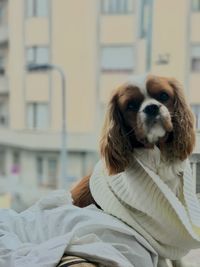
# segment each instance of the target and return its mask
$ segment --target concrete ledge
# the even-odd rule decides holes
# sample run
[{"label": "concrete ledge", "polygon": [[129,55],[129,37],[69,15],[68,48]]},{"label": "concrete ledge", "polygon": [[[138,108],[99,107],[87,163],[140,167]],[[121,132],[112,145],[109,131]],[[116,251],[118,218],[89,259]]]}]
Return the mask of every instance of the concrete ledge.
[{"label": "concrete ledge", "polygon": [[[38,131],[18,130],[0,129],[0,145],[3,145],[11,147],[18,147],[24,149],[36,150],[55,151],[60,150],[61,144],[61,133],[58,132]],[[71,133],[67,135],[67,149],[70,151],[96,151],[98,148],[98,138],[93,134],[83,134],[75,133],[73,134]]]}]

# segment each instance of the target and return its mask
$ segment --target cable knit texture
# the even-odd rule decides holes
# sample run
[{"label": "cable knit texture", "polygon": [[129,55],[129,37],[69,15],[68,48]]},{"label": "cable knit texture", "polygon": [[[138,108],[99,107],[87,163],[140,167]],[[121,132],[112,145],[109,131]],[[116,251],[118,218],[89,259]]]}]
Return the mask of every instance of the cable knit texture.
[{"label": "cable knit texture", "polygon": [[192,175],[189,161],[181,162],[177,162],[173,165],[165,162],[162,158],[159,150],[156,146],[154,149],[137,149],[134,154],[131,166],[123,172],[115,175],[109,176],[101,160],[96,166],[90,180],[90,189],[94,199],[101,208],[106,212],[122,220],[138,232],[151,244],[161,257],[172,259],[179,259],[191,249],[200,247],[200,205],[195,193],[192,179]]}]

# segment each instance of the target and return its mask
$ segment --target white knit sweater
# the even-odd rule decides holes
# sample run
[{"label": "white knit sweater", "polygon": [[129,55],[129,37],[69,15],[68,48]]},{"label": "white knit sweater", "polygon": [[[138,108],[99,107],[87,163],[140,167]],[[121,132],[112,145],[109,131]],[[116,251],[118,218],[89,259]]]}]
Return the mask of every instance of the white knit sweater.
[{"label": "white knit sweater", "polygon": [[[133,161],[129,169],[116,175],[108,176],[104,164],[100,161],[96,166],[90,181],[90,189],[94,199],[101,208],[106,212],[122,220],[138,232],[151,244],[161,257],[172,259],[178,259],[187,253],[191,248],[200,248],[200,206],[195,193],[194,189],[189,161],[185,161],[184,163],[178,162],[172,166],[168,165],[162,161],[159,149],[155,147],[154,149],[140,149],[136,150],[133,157]],[[181,185],[178,198],[172,189],[178,186],[177,180]],[[183,174],[181,179],[180,175],[181,171]]]}]

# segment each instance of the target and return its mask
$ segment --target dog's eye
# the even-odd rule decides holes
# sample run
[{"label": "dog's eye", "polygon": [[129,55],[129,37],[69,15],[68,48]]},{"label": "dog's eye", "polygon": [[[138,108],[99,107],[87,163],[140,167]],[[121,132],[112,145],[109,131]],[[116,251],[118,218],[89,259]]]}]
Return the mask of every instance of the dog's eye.
[{"label": "dog's eye", "polygon": [[134,101],[132,101],[128,103],[127,106],[127,110],[130,111],[135,111],[135,112],[139,110],[140,104],[141,103]]},{"label": "dog's eye", "polygon": [[169,95],[165,92],[161,92],[158,97],[158,100],[162,102],[165,102],[169,100]]}]

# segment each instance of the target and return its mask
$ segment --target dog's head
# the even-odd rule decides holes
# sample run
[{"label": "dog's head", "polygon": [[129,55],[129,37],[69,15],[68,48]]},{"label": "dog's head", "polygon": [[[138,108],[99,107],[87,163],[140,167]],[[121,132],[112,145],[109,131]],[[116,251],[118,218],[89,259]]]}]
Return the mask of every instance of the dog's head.
[{"label": "dog's head", "polygon": [[150,75],[146,75],[135,79],[121,86],[115,90],[110,100],[103,129],[100,145],[100,150],[101,154],[105,160],[109,173],[112,174],[122,171],[129,165],[134,148],[144,147],[151,148],[155,145],[159,147],[166,160],[172,161],[177,159],[182,160],[186,159],[193,149],[195,142],[194,119],[191,110],[184,97],[183,89],[179,83],[174,79]]}]

